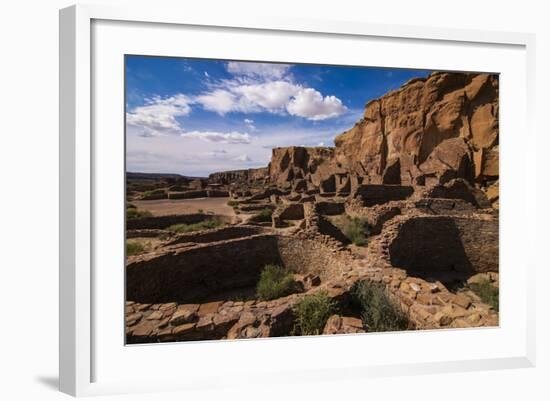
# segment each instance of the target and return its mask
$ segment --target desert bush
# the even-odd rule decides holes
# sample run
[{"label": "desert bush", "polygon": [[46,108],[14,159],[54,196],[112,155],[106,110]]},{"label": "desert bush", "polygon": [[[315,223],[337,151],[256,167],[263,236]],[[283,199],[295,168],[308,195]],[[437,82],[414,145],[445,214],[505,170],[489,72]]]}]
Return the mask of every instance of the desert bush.
[{"label": "desert bush", "polygon": [[350,241],[354,244],[359,246],[363,246],[367,244],[367,236],[369,232],[370,227],[368,223],[365,219],[344,215],[339,220],[335,220],[335,224]]},{"label": "desert bush", "polygon": [[296,324],[293,332],[298,335],[316,335],[321,334],[328,319],[332,315],[336,312],[336,303],[328,296],[326,292],[319,292],[312,295],[308,295],[303,298],[294,306],[295,320]]},{"label": "desert bush", "polygon": [[355,283],[351,290],[352,303],[361,310],[361,317],[370,332],[396,331],[405,330],[409,327],[409,322],[407,317],[400,307],[393,302],[389,297],[384,284],[367,281],[361,281]]},{"label": "desert bush", "polygon": [[129,202],[126,202],[126,209],[137,209],[137,207],[133,204]]},{"label": "desert bush", "polygon": [[266,265],[261,273],[256,290],[258,298],[262,300],[270,300],[282,297],[291,294],[295,289],[295,281],[293,275],[278,265]]},{"label": "desert bush", "polygon": [[132,207],[126,209],[126,218],[129,219],[136,219],[146,217],[150,217],[152,216],[151,212],[143,210],[140,210],[134,207]]},{"label": "desert bush", "polygon": [[251,218],[252,221],[259,222],[271,222],[272,215],[273,211],[271,208],[265,208],[263,209],[258,213]]},{"label": "desert bush", "polygon": [[235,208],[239,206],[239,202],[234,200],[231,200],[227,202],[227,205],[233,208]]},{"label": "desert bush", "polygon": [[126,255],[129,256],[136,255],[143,252],[145,248],[143,244],[139,242],[133,241],[126,241]]},{"label": "desert bush", "polygon": [[169,226],[167,230],[179,233],[185,233],[220,227],[224,225],[222,221],[216,218],[205,220],[201,222],[190,224],[177,224]]},{"label": "desert bush", "polygon": [[494,310],[499,311],[499,289],[491,284],[490,280],[483,280],[478,283],[473,283],[468,285],[471,290],[479,296],[484,303],[490,305]]}]

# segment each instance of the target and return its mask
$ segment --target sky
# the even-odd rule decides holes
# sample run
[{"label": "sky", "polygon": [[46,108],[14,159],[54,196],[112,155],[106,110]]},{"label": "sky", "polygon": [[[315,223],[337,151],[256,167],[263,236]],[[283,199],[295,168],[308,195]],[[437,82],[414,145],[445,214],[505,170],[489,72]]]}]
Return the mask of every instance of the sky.
[{"label": "sky", "polygon": [[156,173],[177,173],[189,176],[206,176],[214,172],[267,166],[273,147],[296,146],[334,146],[334,137],[351,128],[361,117],[367,102],[383,95],[415,77],[427,76],[431,71],[384,68],[268,63],[127,55],[125,63],[126,117],[126,171]]}]

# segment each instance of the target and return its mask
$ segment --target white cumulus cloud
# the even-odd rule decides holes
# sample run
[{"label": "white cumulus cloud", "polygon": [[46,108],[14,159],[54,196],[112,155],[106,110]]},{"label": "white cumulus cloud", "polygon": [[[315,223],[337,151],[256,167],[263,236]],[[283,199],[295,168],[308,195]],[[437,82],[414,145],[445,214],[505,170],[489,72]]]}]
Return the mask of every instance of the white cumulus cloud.
[{"label": "white cumulus cloud", "polygon": [[222,89],[218,89],[198,96],[194,100],[203,106],[203,108],[207,110],[216,112],[223,116],[226,112],[235,111],[235,106],[237,99],[235,95],[230,92]]},{"label": "white cumulus cloud", "polygon": [[211,131],[192,131],[181,134],[182,137],[189,138],[195,138],[200,139],[204,141],[211,142],[229,144],[249,144],[251,141],[251,137],[248,133],[230,132],[227,133]]},{"label": "white cumulus cloud", "polygon": [[126,114],[126,123],[138,129],[140,135],[144,137],[149,137],[167,134],[178,134],[184,131],[175,117],[185,116],[189,114],[191,110],[190,104],[191,100],[186,96],[182,94],[178,94],[173,96],[164,98],[158,97],[147,100],[146,104],[135,108]]},{"label": "white cumulus cloud", "polygon": [[308,88],[287,80],[242,80],[237,79],[223,81],[209,91],[195,97],[194,101],[202,105],[204,109],[215,112],[223,116],[227,113],[234,112],[252,113],[265,112],[276,114],[288,114],[301,117],[315,121],[336,117],[344,113],[346,109],[341,100],[334,96],[324,96],[314,88]]},{"label": "white cumulus cloud", "polygon": [[279,113],[284,111],[286,105],[292,96],[299,92],[301,87],[286,81],[272,81],[266,83],[242,85],[234,87],[233,91],[239,98],[239,102],[237,106],[240,110],[245,112],[259,109],[268,111],[274,113]]},{"label": "white cumulus cloud", "polygon": [[329,96],[323,97],[321,93],[311,88],[306,88],[298,92],[295,97],[291,99],[286,108],[289,114],[306,118],[314,121],[323,120],[341,115],[346,111],[346,107],[342,104],[341,100],[334,96]]}]

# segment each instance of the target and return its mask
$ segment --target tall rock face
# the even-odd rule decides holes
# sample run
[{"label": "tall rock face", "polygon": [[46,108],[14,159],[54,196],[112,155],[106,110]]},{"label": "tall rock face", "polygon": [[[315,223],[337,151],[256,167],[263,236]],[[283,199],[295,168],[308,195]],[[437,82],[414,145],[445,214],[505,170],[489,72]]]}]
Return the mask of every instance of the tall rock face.
[{"label": "tall rock face", "polygon": [[[348,171],[340,167],[335,158],[334,148],[320,147],[286,147],[272,149],[272,156],[269,168],[270,181],[281,187],[287,187],[299,191],[311,189],[319,189],[323,192],[335,192],[341,189],[348,175]],[[342,181],[338,178],[342,176]]]},{"label": "tall rock face", "polygon": [[351,129],[336,137],[335,142],[336,146],[335,153],[336,163],[353,175],[365,177],[367,181],[375,183],[424,185],[427,180],[445,182],[455,178],[462,178],[485,185],[498,179],[498,76],[485,74],[445,73],[433,73],[427,78],[413,79],[398,89],[368,103],[362,119]]}]

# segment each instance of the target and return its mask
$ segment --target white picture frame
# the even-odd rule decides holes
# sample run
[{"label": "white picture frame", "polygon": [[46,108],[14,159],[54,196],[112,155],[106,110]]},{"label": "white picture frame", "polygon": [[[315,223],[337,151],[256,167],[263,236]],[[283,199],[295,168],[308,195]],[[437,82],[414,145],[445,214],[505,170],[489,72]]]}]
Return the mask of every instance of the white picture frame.
[{"label": "white picture frame", "polygon": [[[234,380],[235,374],[246,374],[257,383],[268,382],[275,376],[281,381],[338,379],[344,377],[360,380],[366,377],[535,366],[534,276],[535,260],[530,258],[532,242],[510,231],[534,232],[536,209],[528,200],[536,186],[529,172],[535,168],[535,146],[523,146],[514,157],[520,162],[513,173],[505,167],[510,160],[508,149],[516,148],[515,138],[505,136],[510,126],[524,131],[523,143],[535,144],[532,126],[534,105],[534,36],[530,34],[443,29],[390,25],[375,25],[362,22],[284,19],[247,15],[230,19],[186,13],[185,8],[170,10],[152,7],[115,8],[107,6],[79,5],[60,10],[60,390],[74,396],[174,389],[201,389],[245,384]],[[502,72],[497,63],[508,58],[513,62],[502,66],[513,79],[502,90],[502,114],[511,113],[507,105],[519,105],[520,109],[506,121],[500,134],[507,138],[501,152],[502,175],[509,173],[501,182],[501,234],[501,252],[524,252],[520,260],[511,253],[506,259],[520,262],[520,273],[503,269],[501,291],[503,309],[501,327],[494,329],[449,330],[444,333],[424,332],[369,335],[337,336],[333,339],[295,338],[238,341],[213,344],[197,343],[128,348],[120,341],[120,357],[136,362],[166,358],[167,351],[184,353],[190,359],[200,354],[220,357],[218,370],[210,372],[207,366],[198,365],[181,375],[166,376],[162,371],[148,373],[149,380],[131,379],[121,374],[103,374],[101,366],[112,365],[114,371],[122,366],[106,345],[110,340],[96,327],[106,327],[116,332],[123,329],[110,323],[97,301],[97,291],[102,292],[110,301],[123,304],[124,287],[101,288],[104,275],[95,273],[96,263],[108,254],[99,255],[93,238],[104,225],[100,220],[111,217],[120,224],[123,208],[104,214],[99,196],[107,192],[103,185],[124,185],[117,175],[107,184],[99,171],[118,167],[125,154],[114,153],[104,154],[105,140],[96,141],[93,130],[99,126],[93,97],[104,93],[92,85],[94,77],[101,81],[103,55],[96,60],[108,38],[114,49],[120,53],[126,39],[119,32],[131,30],[133,34],[153,26],[148,46],[154,46],[154,40],[175,30],[191,27],[196,31],[230,33],[243,38],[256,34],[293,36],[313,40],[383,40],[386,45],[404,40],[410,45],[435,44],[444,53],[445,46],[453,46],[456,52],[478,49],[480,55],[490,47],[507,54],[501,59],[494,57],[491,72]],[[441,341],[441,334],[455,342],[460,353],[460,345],[486,341],[495,344],[493,349],[475,350],[463,357],[434,356],[421,360],[413,352],[406,358],[381,358],[365,361],[339,360],[335,351],[342,348],[349,352],[376,341],[378,349],[393,335],[399,351],[400,342],[414,343],[416,348]],[[291,370],[285,370],[283,359],[275,361],[273,370],[259,363],[251,372],[246,370],[245,363],[261,353],[268,357],[274,353],[309,356],[312,363],[295,362]],[[224,358],[243,359],[234,365],[236,371],[224,373]],[[266,56],[251,50],[239,55],[249,59],[266,60]],[[123,127],[116,118],[109,124],[123,133]],[[507,312],[511,296],[521,299]],[[273,61],[290,61],[279,51]],[[442,61],[438,68],[453,69],[447,60]],[[321,348],[325,353],[325,361],[315,358]],[[502,250],[516,239],[515,250]],[[501,342],[505,338],[510,349],[505,352]],[[512,317],[519,323],[515,329],[509,324]],[[484,70],[482,60],[476,60],[479,71]],[[172,52],[167,45],[157,53]],[[418,68],[427,66],[401,64],[401,66]],[[520,183],[525,190],[519,192],[514,185]],[[121,103],[118,110],[123,119],[123,108]],[[511,100],[512,88],[517,98]],[[113,242],[122,249],[122,242]]]}]

